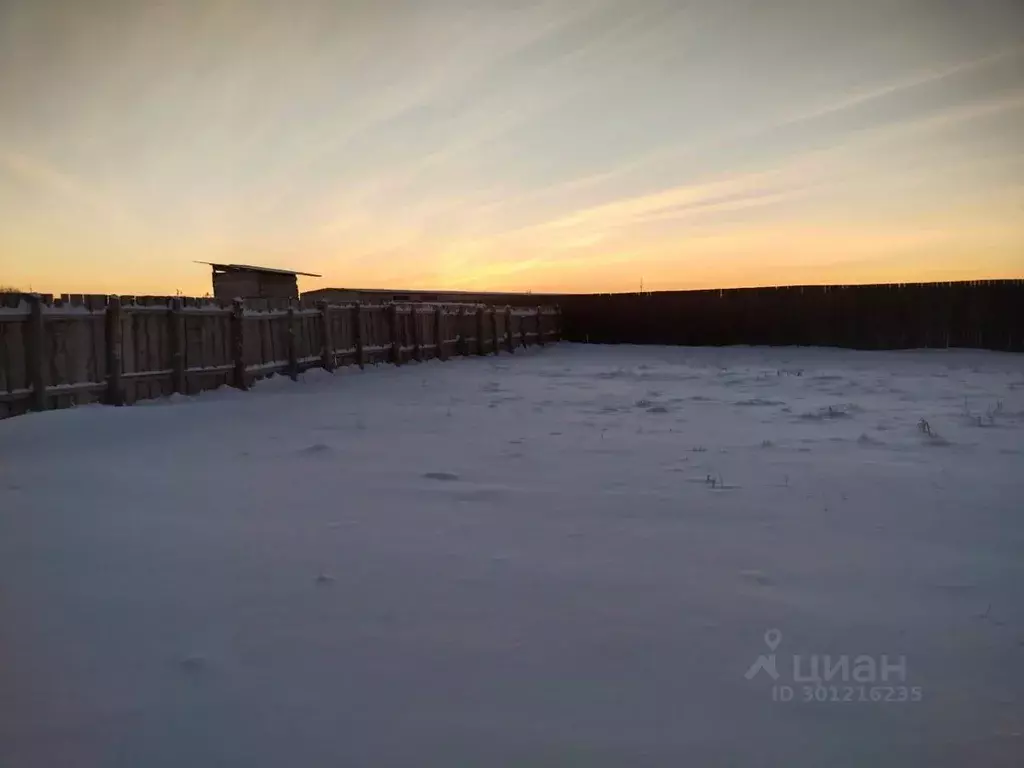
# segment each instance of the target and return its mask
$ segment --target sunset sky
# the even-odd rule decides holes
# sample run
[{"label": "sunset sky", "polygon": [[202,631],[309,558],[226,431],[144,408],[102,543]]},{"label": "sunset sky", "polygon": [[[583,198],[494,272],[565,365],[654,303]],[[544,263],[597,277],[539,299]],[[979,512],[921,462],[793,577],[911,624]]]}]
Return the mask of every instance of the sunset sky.
[{"label": "sunset sky", "polygon": [[0,0],[0,284],[46,292],[203,294],[210,289],[209,271],[193,259],[262,264],[324,274],[299,283],[305,289],[333,286],[598,291],[779,284],[1024,277],[1024,3],[1019,0],[676,0],[441,1],[171,0]]}]

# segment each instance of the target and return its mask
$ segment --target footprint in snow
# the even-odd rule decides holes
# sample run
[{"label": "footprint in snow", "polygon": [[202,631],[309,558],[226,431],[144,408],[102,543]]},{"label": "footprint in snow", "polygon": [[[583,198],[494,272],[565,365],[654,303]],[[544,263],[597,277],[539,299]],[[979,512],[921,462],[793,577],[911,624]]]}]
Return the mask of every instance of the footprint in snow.
[{"label": "footprint in snow", "polygon": [[310,456],[326,456],[332,454],[335,450],[329,446],[323,443],[316,443],[298,451],[299,455]]},{"label": "footprint in snow", "polygon": [[427,472],[422,475],[424,478],[429,479],[443,481],[454,481],[460,479],[458,474],[447,472]]},{"label": "footprint in snow", "polygon": [[208,661],[204,656],[198,655],[190,655],[180,660],[179,665],[182,670],[187,673],[192,675],[196,675],[200,674],[206,670],[208,665]]},{"label": "footprint in snow", "polygon": [[751,582],[761,586],[771,586],[774,582],[768,575],[758,570],[745,570],[740,572],[740,576],[743,580]]},{"label": "footprint in snow", "polygon": [[876,438],[866,433],[862,433],[857,439],[857,443],[864,446],[881,446],[885,444],[882,440]]},{"label": "footprint in snow", "polygon": [[977,584],[971,583],[934,583],[929,586],[936,591],[952,594],[968,594],[976,592],[979,588]]}]

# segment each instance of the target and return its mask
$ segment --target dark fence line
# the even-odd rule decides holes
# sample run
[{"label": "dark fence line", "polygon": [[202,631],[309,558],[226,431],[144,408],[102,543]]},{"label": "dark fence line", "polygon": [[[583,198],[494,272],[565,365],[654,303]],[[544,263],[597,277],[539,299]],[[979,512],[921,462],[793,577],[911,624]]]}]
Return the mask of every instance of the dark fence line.
[{"label": "dark fence line", "polygon": [[1024,352],[1024,279],[938,283],[786,287],[617,294],[563,295],[556,298],[562,312],[563,339],[582,342],[685,345],[798,345],[882,349],[965,347]]},{"label": "dark fence line", "polygon": [[33,410],[57,409],[93,402],[121,405],[175,393],[192,394],[226,385],[245,389],[256,379],[280,372],[295,377],[304,369],[385,362],[396,364],[457,355],[512,353],[516,348],[559,339],[558,309],[551,306],[519,307],[437,303],[335,304],[263,299],[227,301],[203,298],[63,295],[0,294],[0,419]]}]

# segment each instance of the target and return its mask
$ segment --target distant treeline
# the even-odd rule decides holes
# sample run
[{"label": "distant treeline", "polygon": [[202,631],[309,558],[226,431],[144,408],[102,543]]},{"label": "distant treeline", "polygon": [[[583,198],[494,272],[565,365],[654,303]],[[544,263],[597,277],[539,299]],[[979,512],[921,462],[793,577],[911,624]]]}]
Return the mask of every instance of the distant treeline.
[{"label": "distant treeline", "polygon": [[566,295],[557,298],[562,310],[563,336],[566,340],[615,343],[690,345],[807,345],[878,349],[967,347],[1024,352],[1024,280],[998,280],[937,283],[783,287],[618,294]]}]

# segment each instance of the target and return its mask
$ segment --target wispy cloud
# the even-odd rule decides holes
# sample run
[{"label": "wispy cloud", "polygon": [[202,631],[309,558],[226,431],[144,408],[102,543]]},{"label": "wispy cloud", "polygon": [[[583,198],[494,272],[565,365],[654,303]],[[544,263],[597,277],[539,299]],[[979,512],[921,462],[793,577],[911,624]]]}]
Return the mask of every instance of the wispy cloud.
[{"label": "wispy cloud", "polygon": [[[651,150],[597,172],[545,190],[532,191],[531,197],[604,185],[630,174],[635,174],[649,168],[678,162],[685,159],[710,154],[732,145],[748,145],[773,133],[783,133],[787,130],[812,123],[816,120],[858,110],[893,96],[903,94],[965,74],[981,71],[996,65],[1024,57],[1024,44],[1005,48],[985,56],[961,61],[946,67],[928,69],[823,104],[808,110],[796,112],[782,118],[722,132],[710,139],[677,143]],[[945,108],[932,124],[958,119],[957,115],[968,115],[978,109],[977,104],[968,104]],[[998,110],[1015,105],[1018,93],[990,100],[993,105],[982,109]],[[906,125],[912,130],[920,130],[925,124],[918,120],[910,120]],[[876,127],[888,131],[890,124],[883,123]]]},{"label": "wispy cloud", "polygon": [[118,202],[87,181],[63,171],[36,157],[0,146],[0,170],[17,183],[28,187],[35,191],[72,205],[91,214],[100,216],[111,224],[124,227],[133,226],[137,223],[136,219]]},{"label": "wispy cloud", "polygon": [[882,99],[933,84],[964,74],[984,69],[998,63],[1024,56],[1024,45],[1007,48],[983,57],[962,61],[950,66],[926,70],[903,77],[886,84],[861,91],[802,113],[797,113],[778,121],[761,126],[749,135],[756,135],[770,131],[812,121],[819,118],[853,110]]},{"label": "wispy cloud", "polygon": [[[623,226],[648,220],[681,217],[710,210],[742,207],[779,199],[789,199],[823,183],[842,184],[851,172],[855,173],[866,151],[879,149],[888,143],[920,137],[984,117],[1024,108],[1024,89],[981,101],[950,107],[916,119],[887,124],[856,132],[835,146],[797,153],[761,170],[712,177],[703,182],[678,186],[582,209],[542,223],[515,230],[509,234],[521,234],[579,228],[597,229]],[[607,181],[607,174],[577,181],[584,184]]]}]

